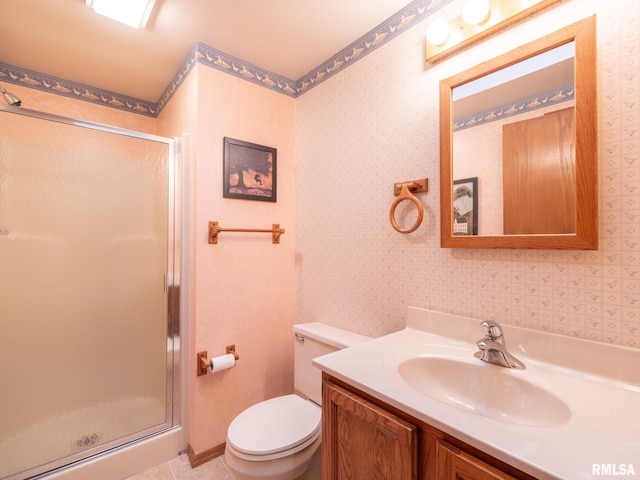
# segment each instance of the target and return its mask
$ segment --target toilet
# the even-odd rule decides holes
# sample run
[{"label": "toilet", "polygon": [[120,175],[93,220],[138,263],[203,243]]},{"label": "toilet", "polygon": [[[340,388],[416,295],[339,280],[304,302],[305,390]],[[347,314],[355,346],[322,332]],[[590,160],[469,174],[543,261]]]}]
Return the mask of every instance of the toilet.
[{"label": "toilet", "polygon": [[322,378],[321,371],[312,365],[312,359],[371,339],[371,338],[318,322],[294,325],[294,393],[269,399],[247,408],[232,421],[228,429],[224,457],[227,466],[236,480],[319,480],[321,476],[321,420]]}]

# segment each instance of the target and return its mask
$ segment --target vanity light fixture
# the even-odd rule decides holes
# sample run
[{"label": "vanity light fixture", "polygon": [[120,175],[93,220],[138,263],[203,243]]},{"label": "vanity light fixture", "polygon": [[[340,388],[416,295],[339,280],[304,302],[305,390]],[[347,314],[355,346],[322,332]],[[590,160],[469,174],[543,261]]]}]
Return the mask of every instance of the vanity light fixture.
[{"label": "vanity light fixture", "polygon": [[155,3],[155,0],[85,0],[86,5],[92,8],[97,13],[132,27],[140,29],[146,28],[145,27]]},{"label": "vanity light fixture", "polygon": [[514,23],[522,18],[558,1],[559,0],[467,0],[463,7],[462,15],[448,21],[441,19],[434,20],[427,28],[426,51],[426,62],[434,62],[466,46],[491,34],[498,30]]}]

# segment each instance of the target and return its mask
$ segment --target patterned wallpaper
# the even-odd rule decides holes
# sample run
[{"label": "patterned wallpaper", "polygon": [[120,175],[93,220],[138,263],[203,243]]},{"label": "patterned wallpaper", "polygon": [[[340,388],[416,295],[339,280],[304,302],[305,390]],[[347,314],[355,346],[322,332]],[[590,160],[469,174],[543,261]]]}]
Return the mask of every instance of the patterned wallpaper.
[{"label": "patterned wallpaper", "polygon": [[[296,139],[297,177],[296,189],[297,229],[296,322],[322,321],[371,335],[381,335],[403,328],[407,304],[592,340],[640,348],[640,1],[624,0],[614,3],[591,0],[565,0],[556,6],[434,65],[424,64],[424,28],[412,28],[361,61],[297,99]],[[496,250],[441,249],[439,245],[439,80],[594,13],[597,17],[599,102],[599,143],[600,249],[596,251]],[[429,193],[419,195],[425,207],[424,224],[414,234],[402,235],[391,229],[388,212],[393,200],[393,183],[429,176]],[[404,223],[413,224],[412,212],[406,211]],[[462,0],[457,0],[447,8],[460,7]]]}]

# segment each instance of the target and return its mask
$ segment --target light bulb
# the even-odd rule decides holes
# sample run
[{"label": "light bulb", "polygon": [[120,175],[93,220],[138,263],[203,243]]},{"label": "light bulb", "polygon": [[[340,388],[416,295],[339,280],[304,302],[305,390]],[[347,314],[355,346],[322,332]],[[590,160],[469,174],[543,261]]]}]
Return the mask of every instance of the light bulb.
[{"label": "light bulb", "polygon": [[469,0],[464,4],[462,15],[463,19],[467,24],[474,25],[479,25],[483,23],[488,19],[490,15],[489,0]]},{"label": "light bulb", "polygon": [[436,19],[428,26],[427,31],[427,39],[430,44],[438,46],[444,44],[447,40],[449,36],[449,25],[447,21],[443,19]]}]

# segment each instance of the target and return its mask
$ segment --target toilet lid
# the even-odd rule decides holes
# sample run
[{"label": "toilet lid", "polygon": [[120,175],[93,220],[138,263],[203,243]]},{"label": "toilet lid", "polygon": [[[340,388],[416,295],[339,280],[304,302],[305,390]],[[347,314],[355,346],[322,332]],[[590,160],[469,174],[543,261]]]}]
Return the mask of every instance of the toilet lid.
[{"label": "toilet lid", "polygon": [[312,437],[320,430],[321,409],[315,404],[296,395],[292,394],[270,399],[249,407],[234,419],[228,429],[227,441],[232,447],[241,452],[252,455],[267,455],[289,450],[303,443]]}]

